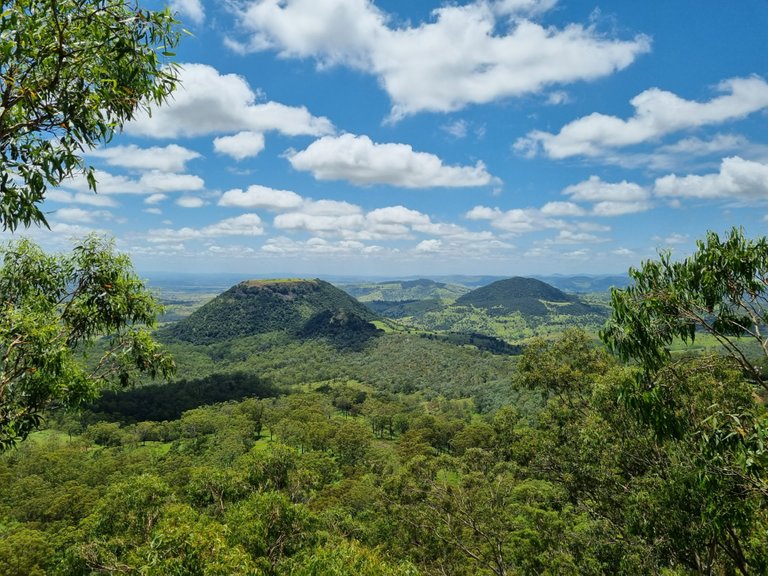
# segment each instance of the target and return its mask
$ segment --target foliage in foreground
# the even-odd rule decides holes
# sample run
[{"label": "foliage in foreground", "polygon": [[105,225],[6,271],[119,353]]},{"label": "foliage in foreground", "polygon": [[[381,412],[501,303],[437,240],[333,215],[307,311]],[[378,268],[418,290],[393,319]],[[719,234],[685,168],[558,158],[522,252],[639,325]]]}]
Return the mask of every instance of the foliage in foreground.
[{"label": "foliage in foreground", "polygon": [[[94,399],[107,383],[126,385],[138,373],[146,373],[151,376],[171,374],[174,364],[152,339],[149,330],[160,307],[133,271],[128,256],[116,254],[111,243],[92,235],[68,254],[49,255],[27,240],[12,243],[0,252],[3,262],[0,271],[0,411],[0,451],[23,439],[40,424],[43,410],[54,408],[77,408]],[[106,338],[103,352],[98,360],[87,366],[80,357],[100,336]]]},{"label": "foliage in foreground", "polygon": [[49,186],[56,186],[67,178],[84,173],[90,189],[97,189],[93,168],[84,168],[83,151],[108,141],[140,109],[163,102],[175,87],[177,79],[176,67],[166,62],[180,36],[169,11],[143,10],[133,0],[14,0],[2,3],[0,11],[0,180],[0,226],[14,230],[20,225],[48,224],[39,206]]}]

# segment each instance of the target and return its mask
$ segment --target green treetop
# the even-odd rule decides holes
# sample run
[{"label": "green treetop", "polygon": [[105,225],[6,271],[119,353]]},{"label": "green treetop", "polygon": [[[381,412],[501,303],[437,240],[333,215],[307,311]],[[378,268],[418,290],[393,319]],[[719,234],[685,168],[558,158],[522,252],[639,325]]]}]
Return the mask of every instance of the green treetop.
[{"label": "green treetop", "polygon": [[[3,262],[0,272],[0,451],[15,444],[41,423],[41,411],[54,407],[75,408],[92,399],[105,384],[112,382],[125,385],[139,372],[153,376],[170,374],[175,365],[151,338],[148,329],[154,322],[159,306],[133,271],[128,257],[115,253],[111,244],[95,236],[90,236],[67,255],[47,255],[27,239],[11,244],[0,252]],[[104,336],[104,350],[97,362],[86,365],[78,355],[78,351],[86,351],[96,339]]]},{"label": "green treetop", "polygon": [[96,185],[93,169],[85,167],[82,155],[88,149],[108,141],[140,109],[165,101],[177,83],[177,68],[164,61],[178,41],[179,33],[169,11],[155,12],[141,9],[134,0],[13,0],[0,2],[0,226],[13,230],[19,225],[48,224],[38,205],[43,201],[48,186],[57,186],[66,178],[85,172],[90,187],[95,191]]}]

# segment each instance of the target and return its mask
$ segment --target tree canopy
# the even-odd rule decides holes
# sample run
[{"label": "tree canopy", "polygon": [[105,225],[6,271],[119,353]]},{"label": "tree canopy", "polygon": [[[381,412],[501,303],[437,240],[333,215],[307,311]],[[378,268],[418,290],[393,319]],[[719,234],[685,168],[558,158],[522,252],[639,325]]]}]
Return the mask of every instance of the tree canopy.
[{"label": "tree canopy", "polygon": [[742,343],[747,340],[756,343],[762,355],[768,355],[768,292],[768,240],[761,238],[754,240],[746,239],[741,230],[734,227],[723,241],[715,232],[708,232],[706,239],[697,241],[697,251],[689,257],[679,261],[673,261],[669,253],[661,254],[659,259],[644,262],[639,269],[630,269],[629,274],[635,284],[624,289],[613,289],[612,294],[612,317],[601,334],[602,340],[625,360],[636,359],[648,373],[656,372],[670,360],[670,346],[676,338],[692,343],[699,331],[712,335],[753,381],[768,390],[768,381],[753,358],[749,358]]},{"label": "tree canopy", "polygon": [[143,10],[132,0],[16,0],[2,3],[0,11],[0,226],[13,230],[19,225],[48,224],[39,206],[49,186],[56,186],[73,175],[84,173],[91,189],[97,188],[93,169],[85,166],[82,155],[88,149],[109,140],[140,109],[165,100],[177,84],[177,71],[174,64],[166,62],[180,35],[169,11]]},{"label": "tree canopy", "polygon": [[[134,272],[127,256],[116,253],[111,243],[92,235],[77,246],[71,254],[48,255],[30,241],[22,240],[8,245],[0,254],[3,260],[0,274],[0,451],[26,437],[41,422],[41,411],[53,407],[75,408],[91,400],[106,383],[126,384],[139,372],[153,376],[170,374],[174,366],[172,361],[151,338],[148,328],[153,325],[159,306]],[[103,337],[103,350],[98,361],[87,364],[78,356],[90,348],[96,339]]]}]

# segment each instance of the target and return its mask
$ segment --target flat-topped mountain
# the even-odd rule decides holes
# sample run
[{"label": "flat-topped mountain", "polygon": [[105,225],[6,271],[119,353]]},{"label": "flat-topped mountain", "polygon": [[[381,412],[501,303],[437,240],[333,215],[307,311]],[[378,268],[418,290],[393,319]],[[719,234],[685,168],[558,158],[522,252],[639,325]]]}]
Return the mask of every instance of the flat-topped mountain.
[{"label": "flat-topped mountain", "polygon": [[362,339],[376,332],[376,328],[369,322],[378,318],[375,314],[343,291],[322,280],[285,279],[281,280],[249,280],[238,283],[197,310],[189,316],[164,330],[162,336],[169,339],[201,344],[271,332],[283,332],[302,337],[327,336],[334,339],[344,339],[348,336]]}]

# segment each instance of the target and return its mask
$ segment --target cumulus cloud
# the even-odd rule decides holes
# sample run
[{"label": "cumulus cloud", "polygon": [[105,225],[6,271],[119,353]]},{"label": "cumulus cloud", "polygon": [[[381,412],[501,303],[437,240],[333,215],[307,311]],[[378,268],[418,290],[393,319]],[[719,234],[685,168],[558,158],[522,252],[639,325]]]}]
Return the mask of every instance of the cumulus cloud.
[{"label": "cumulus cloud", "polygon": [[144,203],[151,205],[157,204],[167,199],[169,197],[165,194],[160,193],[152,194],[144,199]]},{"label": "cumulus cloud", "polygon": [[370,254],[382,251],[383,247],[375,245],[366,245],[360,241],[344,240],[333,242],[316,236],[305,241],[298,241],[285,237],[270,238],[260,249],[266,253],[281,256],[290,256],[311,254],[315,255]]},{"label": "cumulus cloud", "polygon": [[286,2],[249,1],[237,18],[251,34],[247,41],[227,40],[230,46],[241,52],[275,50],[283,57],[315,58],[320,66],[345,65],[376,75],[392,101],[391,119],[426,111],[445,112],[457,110],[468,105],[539,92],[550,86],[599,78],[624,68],[650,49],[650,40],[641,34],[627,41],[607,38],[590,27],[572,24],[560,29],[535,23],[525,16],[544,13],[556,3],[552,0],[509,0],[497,2],[478,1],[465,5],[446,5],[432,12],[432,21],[418,24],[392,25],[389,17],[368,0],[294,0]]},{"label": "cumulus cloud", "polygon": [[668,246],[685,244],[689,242],[689,236],[685,234],[674,233],[664,238],[657,236],[653,238],[654,241]]},{"label": "cumulus cloud", "polygon": [[584,232],[576,232],[569,230],[560,230],[555,238],[551,240],[551,243],[556,244],[574,244],[595,243],[606,242],[607,238],[603,238]]},{"label": "cumulus cloud", "polygon": [[588,180],[569,186],[563,190],[563,194],[569,196],[571,200],[578,202],[589,202],[593,204],[592,209],[592,215],[609,217],[645,211],[651,209],[650,194],[645,188],[637,184],[625,181],[614,183],[605,182],[596,176],[592,176]]},{"label": "cumulus cloud", "polygon": [[172,12],[177,13],[182,17],[188,19],[195,24],[200,25],[205,21],[205,14],[203,6],[200,0],[172,0],[170,4],[170,8]]},{"label": "cumulus cloud", "polygon": [[[193,191],[203,189],[205,184],[203,179],[196,175],[169,173],[157,171],[153,171],[142,174],[137,180],[123,175],[116,175],[97,169],[94,174],[97,182],[97,190],[99,194],[111,195],[122,194],[150,194],[166,192]],[[65,181],[60,185],[64,188],[82,192],[89,192],[89,187],[86,179],[83,175],[79,175]]]},{"label": "cumulus cloud", "polygon": [[314,209],[310,204],[301,211],[291,212],[277,215],[273,223],[276,228],[286,230],[301,230],[313,233],[331,233],[335,235],[339,235],[351,230],[359,230],[363,228],[365,220],[361,210],[333,212],[332,210]]},{"label": "cumulus cloud", "polygon": [[752,77],[723,80],[716,89],[723,94],[705,102],[686,100],[670,92],[654,88],[641,92],[630,101],[636,113],[627,120],[598,113],[594,113],[576,120],[566,125],[556,134],[540,131],[533,131],[515,143],[515,150],[527,155],[534,155],[541,151],[551,158],[560,159],[575,156],[597,156],[608,150],[648,142],[674,132],[741,119],[768,106],[768,84],[762,78]]},{"label": "cumulus cloud", "polygon": [[252,247],[237,245],[224,246],[212,245],[207,248],[208,252],[217,256],[222,256],[240,258],[250,256],[256,252]]},{"label": "cumulus cloud", "polygon": [[367,220],[372,223],[379,224],[418,225],[430,224],[430,220],[429,216],[418,211],[407,208],[403,206],[393,206],[373,210],[366,215]]},{"label": "cumulus cloud", "polygon": [[327,136],[315,141],[305,150],[292,153],[288,158],[294,169],[311,172],[318,180],[345,180],[358,185],[386,184],[408,188],[451,187],[483,186],[499,181],[490,175],[481,161],[472,166],[445,166],[441,159],[432,154],[414,151],[410,145],[393,143],[380,144],[363,135],[345,134],[337,137]]},{"label": "cumulus cloud", "polygon": [[515,16],[536,15],[541,14],[552,9],[556,4],[558,0],[498,0],[492,4],[492,9],[498,14]]},{"label": "cumulus cloud", "polygon": [[470,220],[488,220],[493,227],[513,234],[522,234],[550,228],[562,229],[568,226],[563,220],[554,219],[534,208],[520,209],[512,209],[504,212],[498,208],[491,208],[484,206],[477,206],[466,213],[465,217]]},{"label": "cumulus cloud", "polygon": [[82,223],[88,223],[92,222],[96,219],[101,220],[111,219],[112,215],[109,211],[100,211],[84,210],[80,208],[63,208],[55,211],[54,215],[57,219],[69,222]]},{"label": "cumulus cloud", "polygon": [[177,229],[160,229],[150,230],[147,236],[148,241],[155,243],[161,243],[176,242],[194,239],[239,236],[258,236],[264,234],[263,224],[258,214],[248,213],[236,217],[225,219],[199,229],[188,227]]},{"label": "cumulus cloud", "polygon": [[439,253],[443,246],[442,240],[436,239],[422,240],[414,249],[415,252],[420,253]]},{"label": "cumulus cloud", "polygon": [[175,203],[179,206],[183,208],[199,208],[205,205],[206,203],[204,200],[198,197],[190,196],[183,196],[178,198]]},{"label": "cumulus cloud", "polygon": [[152,111],[151,117],[147,112],[140,112],[135,119],[126,125],[125,129],[128,134],[157,138],[192,137],[217,133],[234,133],[246,131],[261,133],[268,131],[277,131],[287,135],[308,135],[317,136],[333,133],[333,126],[327,118],[312,116],[306,108],[288,106],[274,102],[257,103],[257,95],[242,76],[234,74],[221,74],[213,67],[202,64],[183,64],[179,74],[180,86],[169,101]]},{"label": "cumulus cloud", "polygon": [[278,190],[258,185],[252,185],[245,191],[238,189],[227,190],[219,199],[218,206],[249,208],[261,208],[274,211],[279,211],[295,209],[301,207],[305,200],[299,195],[294,192],[285,190]]},{"label": "cumulus cloud", "polygon": [[241,160],[250,157],[257,156],[265,147],[264,134],[257,132],[244,131],[231,136],[219,137],[214,139],[214,148],[216,152],[227,155],[237,160]]},{"label": "cumulus cloud", "polygon": [[100,207],[116,207],[117,203],[114,199],[108,196],[96,194],[92,192],[74,193],[74,194],[61,189],[53,188],[47,191],[46,196],[47,200],[67,204],[81,204]]},{"label": "cumulus cloud", "polygon": [[191,160],[200,157],[199,153],[175,144],[163,147],[154,147],[144,148],[134,145],[123,145],[93,150],[87,153],[89,157],[103,158],[108,166],[113,166],[144,171],[175,172],[183,172],[186,168],[186,163]]},{"label": "cumulus cloud", "polygon": [[768,165],[734,156],[723,159],[720,166],[719,172],[713,174],[678,176],[673,174],[662,177],[655,181],[654,191],[657,196],[664,197],[700,198],[708,199],[729,198],[744,201],[763,201],[768,200]]},{"label": "cumulus cloud", "polygon": [[583,208],[572,202],[549,202],[541,208],[541,213],[548,216],[572,216],[574,217],[583,216],[587,213]]}]

